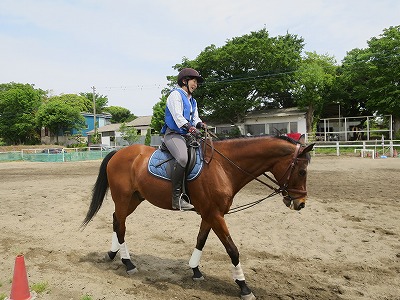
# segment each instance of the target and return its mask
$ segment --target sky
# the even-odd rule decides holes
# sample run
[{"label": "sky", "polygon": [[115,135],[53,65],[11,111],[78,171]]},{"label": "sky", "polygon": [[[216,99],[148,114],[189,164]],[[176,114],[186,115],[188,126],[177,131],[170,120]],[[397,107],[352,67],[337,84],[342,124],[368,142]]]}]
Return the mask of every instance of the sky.
[{"label": "sky", "polygon": [[289,33],[304,38],[305,50],[334,56],[339,64],[347,52],[355,48],[366,48],[368,40],[381,34],[385,28],[400,25],[400,0],[278,0],[205,0],[201,1],[155,0],[0,0],[0,83],[16,82],[33,84],[37,88],[50,91],[50,95],[91,92],[93,87],[98,94],[108,97],[108,106],[120,106],[128,109],[137,116],[151,115],[153,106],[160,100],[161,90],[168,86],[166,76],[177,75],[173,67],[185,58],[193,60],[207,47],[213,44],[220,48],[228,40],[265,28],[272,37]]}]

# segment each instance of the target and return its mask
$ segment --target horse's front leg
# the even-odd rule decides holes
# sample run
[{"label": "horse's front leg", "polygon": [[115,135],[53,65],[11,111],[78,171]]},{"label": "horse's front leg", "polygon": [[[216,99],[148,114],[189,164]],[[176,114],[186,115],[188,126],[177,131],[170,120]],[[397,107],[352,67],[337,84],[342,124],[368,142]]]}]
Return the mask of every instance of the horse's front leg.
[{"label": "horse's front leg", "polygon": [[212,224],[212,228],[220,240],[223,244],[228,254],[231,259],[232,265],[232,276],[234,281],[239,285],[240,291],[241,299],[246,300],[251,300],[256,299],[251,290],[247,285],[245,280],[245,276],[240,263],[239,258],[239,252],[230,235],[225,220],[223,216],[219,216],[214,219]]},{"label": "horse's front leg", "polygon": [[200,270],[199,269],[199,265],[203,249],[209,234],[211,227],[208,223],[203,220],[202,219],[197,239],[197,241],[196,246],[193,252],[189,262],[189,266],[192,268],[193,274],[192,279],[196,281],[204,280],[204,278]]}]

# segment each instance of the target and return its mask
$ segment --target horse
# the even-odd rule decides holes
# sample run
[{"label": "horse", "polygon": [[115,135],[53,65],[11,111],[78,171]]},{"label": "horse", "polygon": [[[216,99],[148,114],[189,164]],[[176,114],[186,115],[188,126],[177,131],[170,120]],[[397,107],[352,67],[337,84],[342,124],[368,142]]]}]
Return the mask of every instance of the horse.
[{"label": "horse", "polygon": [[[240,263],[238,250],[227,227],[224,217],[230,210],[235,195],[247,184],[254,179],[262,182],[273,190],[273,194],[282,194],[285,205],[296,211],[304,208],[307,195],[306,187],[307,169],[310,159],[310,152],[315,144],[306,145],[302,142],[283,136],[261,136],[259,137],[245,137],[221,140],[203,139],[204,149],[203,153],[205,164],[199,176],[192,181],[187,182],[190,199],[196,211],[201,217],[201,221],[196,244],[189,261],[189,265],[193,270],[192,280],[203,280],[204,278],[199,268],[200,259],[208,236],[212,229],[225,248],[231,260],[232,277],[239,287],[241,298],[245,300],[256,299],[245,280],[245,276]],[[109,188],[115,207],[113,215],[113,229],[111,245],[111,250],[107,252],[106,258],[110,260],[114,259],[118,251],[128,274],[134,274],[138,270],[132,262],[125,240],[126,227],[125,223],[128,216],[145,200],[162,209],[172,210],[172,193],[171,182],[157,177],[148,172],[148,160],[156,148],[149,146],[136,144],[109,153],[102,161],[97,179],[93,188],[90,206],[82,225],[84,227],[89,223],[99,210]],[[260,180],[260,175],[265,175],[277,186],[276,188]],[[274,178],[265,173],[270,172]]]}]

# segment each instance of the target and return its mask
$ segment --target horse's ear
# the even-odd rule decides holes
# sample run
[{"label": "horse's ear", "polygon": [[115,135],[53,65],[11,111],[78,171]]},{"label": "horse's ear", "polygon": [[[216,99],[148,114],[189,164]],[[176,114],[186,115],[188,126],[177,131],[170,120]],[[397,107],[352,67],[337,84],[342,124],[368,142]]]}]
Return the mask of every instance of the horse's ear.
[{"label": "horse's ear", "polygon": [[302,153],[307,153],[313,150],[313,148],[315,144],[316,143],[313,143],[305,147],[302,151]]},{"label": "horse's ear", "polygon": [[303,134],[299,137],[298,142],[303,145],[305,144],[305,134]]}]

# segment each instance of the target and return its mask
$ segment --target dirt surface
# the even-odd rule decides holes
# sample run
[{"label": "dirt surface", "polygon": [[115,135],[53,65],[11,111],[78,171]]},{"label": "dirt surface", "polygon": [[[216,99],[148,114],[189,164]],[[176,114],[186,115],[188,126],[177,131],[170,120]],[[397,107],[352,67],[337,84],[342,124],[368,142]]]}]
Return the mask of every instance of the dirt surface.
[{"label": "dirt surface", "polygon": [[[109,194],[98,214],[83,232],[79,227],[87,211],[92,186],[97,176],[100,161],[73,163],[38,163],[22,162],[0,163],[0,218],[0,295],[10,295],[15,257],[24,253],[29,285],[48,282],[46,291],[38,295],[37,299],[80,299],[86,294],[96,299],[239,299],[239,289],[231,278],[229,258],[215,234],[211,233],[204,249],[200,266],[206,278],[203,282],[193,282],[188,262],[196,240],[200,218],[196,213],[163,211],[145,202],[128,218],[126,239],[133,261],[139,269],[138,273],[128,276],[119,258],[112,262],[105,262],[103,258],[111,243],[113,203]],[[306,208],[300,212],[289,211],[278,196],[251,209],[225,217],[233,238],[241,253],[241,263],[249,285],[258,299],[308,299],[384,299],[391,300],[400,299],[400,205],[398,187],[400,180],[400,158],[376,159],[353,157],[314,157],[309,167],[308,180],[309,197]],[[257,200],[270,192],[263,186],[253,181],[235,197],[234,206]]]}]

